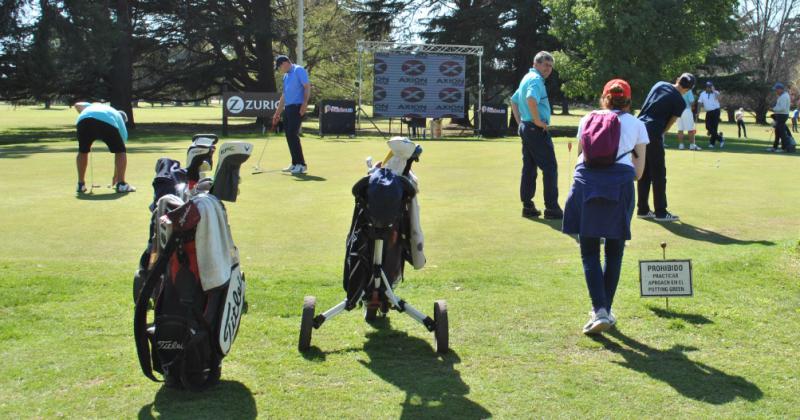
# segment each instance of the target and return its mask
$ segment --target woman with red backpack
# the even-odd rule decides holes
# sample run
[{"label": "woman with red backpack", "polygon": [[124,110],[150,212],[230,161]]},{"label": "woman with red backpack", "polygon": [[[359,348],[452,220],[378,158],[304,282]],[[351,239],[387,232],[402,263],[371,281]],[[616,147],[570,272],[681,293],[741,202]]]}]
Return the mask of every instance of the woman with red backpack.
[{"label": "woman with red backpack", "polygon": [[[585,277],[592,303],[590,318],[582,330],[586,334],[596,334],[607,330],[617,323],[611,309],[620,274],[625,241],[631,239],[630,226],[635,203],[634,181],[640,178],[644,171],[646,147],[649,141],[645,124],[630,114],[631,102],[631,89],[629,84],[621,79],[613,79],[605,85],[600,101],[602,109],[589,113],[580,122],[578,132],[578,157],[574,175],[574,181],[565,206],[563,225],[563,233],[578,235]],[[601,266],[600,253],[601,238],[605,240],[605,267]]]}]

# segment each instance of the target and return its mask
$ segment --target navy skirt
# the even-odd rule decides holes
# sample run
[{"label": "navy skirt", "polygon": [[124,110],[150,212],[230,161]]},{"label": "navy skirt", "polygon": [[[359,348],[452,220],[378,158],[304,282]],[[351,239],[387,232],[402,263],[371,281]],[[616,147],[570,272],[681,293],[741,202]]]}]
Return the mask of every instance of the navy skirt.
[{"label": "navy skirt", "polygon": [[618,163],[610,167],[599,169],[590,169],[581,164],[575,167],[574,180],[565,205],[562,231],[567,234],[576,234],[585,237],[631,240],[630,226],[635,202],[634,182],[635,178],[635,170],[631,166]]}]

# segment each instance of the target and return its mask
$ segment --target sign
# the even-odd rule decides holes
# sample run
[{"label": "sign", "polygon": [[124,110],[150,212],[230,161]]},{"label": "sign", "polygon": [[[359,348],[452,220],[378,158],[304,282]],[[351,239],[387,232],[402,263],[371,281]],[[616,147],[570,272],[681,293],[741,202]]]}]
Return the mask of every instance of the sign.
[{"label": "sign", "polygon": [[373,113],[375,117],[452,118],[463,118],[465,114],[464,102],[465,88],[465,56],[415,54],[402,54],[376,53],[374,61]]},{"label": "sign", "polygon": [[481,130],[481,135],[485,137],[503,137],[508,129],[509,114],[508,113],[508,106],[504,104],[488,104],[481,106],[480,110],[482,123]]},{"label": "sign", "polygon": [[319,107],[320,129],[320,135],[336,134],[355,135],[356,109],[356,105],[354,101],[348,100],[324,100]]},{"label": "sign", "polygon": [[640,261],[640,297],[660,297],[693,296],[692,273],[692,269],[691,260],[656,260],[652,261]]},{"label": "sign", "polygon": [[281,94],[274,92],[223,92],[223,115],[226,117],[272,117],[278,105]]}]

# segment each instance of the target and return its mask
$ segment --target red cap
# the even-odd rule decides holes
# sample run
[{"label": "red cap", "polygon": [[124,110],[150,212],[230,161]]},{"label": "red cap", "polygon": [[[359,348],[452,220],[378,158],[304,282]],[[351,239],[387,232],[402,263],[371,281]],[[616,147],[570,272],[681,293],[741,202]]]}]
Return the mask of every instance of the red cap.
[{"label": "red cap", "polygon": [[[631,98],[631,88],[629,84],[625,80],[621,79],[613,79],[606,83],[604,87],[602,95],[604,96],[608,94],[615,96],[620,96],[629,99]],[[621,88],[623,92],[621,93],[623,94],[610,92],[614,88]]]}]

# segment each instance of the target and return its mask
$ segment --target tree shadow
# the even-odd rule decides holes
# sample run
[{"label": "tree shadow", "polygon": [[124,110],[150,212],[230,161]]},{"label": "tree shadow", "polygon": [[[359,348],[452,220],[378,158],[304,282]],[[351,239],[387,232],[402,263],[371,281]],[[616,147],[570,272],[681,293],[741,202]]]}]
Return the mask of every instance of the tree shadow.
[{"label": "tree shadow", "polygon": [[756,244],[768,246],[774,246],[775,242],[764,240],[741,240],[699,227],[693,225],[685,222],[675,222],[663,223],[657,222],[651,219],[643,219],[649,222],[658,224],[677,236],[698,241],[708,242],[720,245],[745,245]]},{"label": "tree shadow", "polygon": [[697,350],[696,348],[676,345],[667,350],[659,350],[641,343],[625,335],[617,329],[612,329],[608,334],[620,341],[616,343],[605,336],[593,336],[594,340],[602,344],[606,349],[622,356],[626,361],[613,363],[645,374],[670,386],[683,396],[702,402],[717,405],[725,404],[733,401],[738,397],[753,402],[763,398],[763,393],[758,386],[742,377],[729,374],[700,362],[690,360],[686,353]]},{"label": "tree shadow", "polygon": [[[64,142],[34,143],[5,146],[0,145],[0,159],[19,159],[38,154],[65,153],[75,154],[79,151],[77,141],[66,141]],[[165,152],[185,149],[176,145],[176,147],[166,147],[144,146],[128,147],[127,152],[128,155]],[[109,153],[105,144],[101,141],[96,141],[92,148],[92,153],[102,156],[108,156],[113,160],[113,155]]]},{"label": "tree shadow", "polygon": [[410,336],[404,332],[382,328],[368,334],[364,350],[370,358],[369,362],[360,361],[363,365],[385,381],[401,389],[406,393],[401,419],[436,418],[480,419],[492,417],[491,412],[465,396],[469,393],[469,387],[462,379],[459,372],[453,366],[461,361],[458,355],[452,350],[443,356],[436,353],[427,340]]},{"label": "tree shadow", "polygon": [[307,182],[311,181],[316,182],[322,182],[327,181],[327,179],[323,177],[305,174],[291,174],[295,179],[297,181]]},{"label": "tree shadow", "polygon": [[257,407],[251,391],[242,383],[235,381],[223,381],[205,392],[193,392],[173,389],[162,386],[156,394],[153,402],[143,406],[138,413],[138,420],[152,420],[156,418],[154,411],[158,414],[158,418],[211,418],[226,419],[230,418],[245,419],[257,419]]},{"label": "tree shadow", "polygon": [[72,139],[76,137],[74,125],[58,125],[47,127],[23,127],[0,131],[0,145],[4,145],[28,143],[34,143],[58,141],[62,141],[68,139]]},{"label": "tree shadow", "polygon": [[648,307],[654,314],[660,318],[671,319],[679,319],[694,325],[712,324],[714,322],[712,320],[702,315],[698,314],[692,314],[680,313],[669,310],[656,307]]}]

